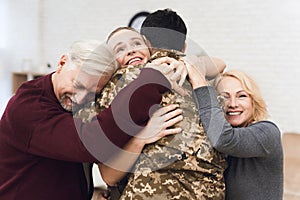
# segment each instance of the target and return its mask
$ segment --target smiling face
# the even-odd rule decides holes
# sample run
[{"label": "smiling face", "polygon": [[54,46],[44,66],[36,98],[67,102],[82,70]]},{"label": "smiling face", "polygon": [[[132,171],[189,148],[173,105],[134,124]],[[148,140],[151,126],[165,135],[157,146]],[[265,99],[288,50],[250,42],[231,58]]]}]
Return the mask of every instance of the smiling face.
[{"label": "smiling face", "polygon": [[143,38],[139,33],[132,30],[124,29],[123,29],[114,33],[109,39],[107,43],[110,48],[111,48],[113,53],[116,60],[122,68],[126,67],[130,65],[144,64],[149,60],[150,56],[150,52],[148,47]]},{"label": "smiling face", "polygon": [[217,88],[218,93],[224,97],[224,111],[226,120],[233,126],[236,127],[243,127],[247,126],[253,121],[254,111],[253,105],[253,101],[250,95],[246,92],[241,83],[239,80],[233,77],[226,76],[218,83]]},{"label": "smiling face", "polygon": [[80,70],[80,67],[74,64],[66,60],[68,59],[64,55],[60,61],[60,64],[57,71],[53,74],[52,78],[54,90],[54,92],[62,107],[67,111],[72,112],[77,111],[80,107],[86,103],[94,100],[96,90],[102,89],[107,80],[102,79],[106,77],[102,77],[99,81],[99,76],[93,75],[88,74]]}]

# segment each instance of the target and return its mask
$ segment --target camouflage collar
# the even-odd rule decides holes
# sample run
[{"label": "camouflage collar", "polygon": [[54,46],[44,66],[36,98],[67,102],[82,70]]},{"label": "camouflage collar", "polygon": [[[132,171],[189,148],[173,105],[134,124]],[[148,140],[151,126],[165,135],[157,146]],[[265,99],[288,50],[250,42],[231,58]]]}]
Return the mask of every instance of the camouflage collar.
[{"label": "camouflage collar", "polygon": [[181,52],[176,50],[162,49],[157,49],[150,58],[148,62],[152,62],[154,60],[158,58],[165,57],[169,57],[173,58],[177,60],[184,56],[185,56],[185,54]]}]

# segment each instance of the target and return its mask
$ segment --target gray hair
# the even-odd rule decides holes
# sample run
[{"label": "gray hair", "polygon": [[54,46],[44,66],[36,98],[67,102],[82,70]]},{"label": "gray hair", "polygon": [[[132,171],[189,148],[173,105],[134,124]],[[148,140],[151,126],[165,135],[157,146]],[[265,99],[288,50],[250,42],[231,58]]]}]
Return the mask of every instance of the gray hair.
[{"label": "gray hair", "polygon": [[117,65],[112,54],[109,50],[107,46],[104,42],[102,44],[100,41],[96,40],[81,40],[73,43],[70,48],[69,54],[69,58],[71,62],[81,67],[81,70],[87,73],[92,75],[105,76],[112,76],[112,75],[117,69]]}]

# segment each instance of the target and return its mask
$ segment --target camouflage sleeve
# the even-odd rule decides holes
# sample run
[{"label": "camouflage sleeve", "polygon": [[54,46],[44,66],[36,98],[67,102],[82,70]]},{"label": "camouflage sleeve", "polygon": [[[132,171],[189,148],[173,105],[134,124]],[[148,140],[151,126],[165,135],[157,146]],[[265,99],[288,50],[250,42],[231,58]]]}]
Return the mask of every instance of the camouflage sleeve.
[{"label": "camouflage sleeve", "polygon": [[139,64],[139,66],[134,67],[132,66],[128,66],[130,67],[120,69],[115,73],[111,79],[102,90],[99,94],[96,94],[96,104],[97,112],[101,112],[104,108],[108,108],[111,103],[115,97],[121,90],[138,77],[143,66]]},{"label": "camouflage sleeve", "polygon": [[[170,88],[170,84],[168,81],[159,71],[148,68],[144,68],[146,69],[142,69],[140,75],[133,81],[128,84],[128,85],[118,92],[117,96],[114,99],[109,107],[108,112],[106,108],[98,114],[97,117],[104,132],[114,139],[118,143],[122,143],[129,138],[130,138],[136,134],[142,129],[149,119],[149,110],[155,105],[160,103],[162,93],[166,92]],[[120,132],[121,136],[124,136],[124,141],[118,138]],[[114,125],[111,125],[113,121]],[[118,127],[121,130],[117,130]]]}]

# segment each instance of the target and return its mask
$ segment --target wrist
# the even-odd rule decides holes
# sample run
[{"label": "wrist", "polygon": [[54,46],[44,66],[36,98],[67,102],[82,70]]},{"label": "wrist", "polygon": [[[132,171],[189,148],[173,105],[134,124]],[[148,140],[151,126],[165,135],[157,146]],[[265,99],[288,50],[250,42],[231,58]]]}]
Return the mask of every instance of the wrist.
[{"label": "wrist", "polygon": [[128,147],[125,147],[126,150],[133,153],[137,153],[142,152],[140,151],[144,148],[145,144],[145,140],[140,139],[139,140],[138,135],[134,137],[133,137],[130,142],[126,145]]},{"label": "wrist", "polygon": [[190,82],[192,86],[193,90],[194,89],[201,87],[209,85],[208,84],[205,78],[201,76],[199,76],[198,79],[194,80],[190,80]]}]

